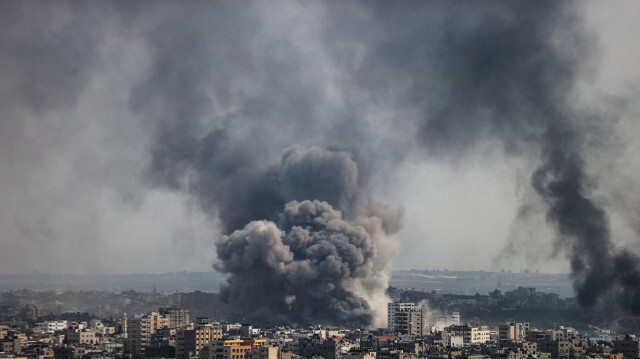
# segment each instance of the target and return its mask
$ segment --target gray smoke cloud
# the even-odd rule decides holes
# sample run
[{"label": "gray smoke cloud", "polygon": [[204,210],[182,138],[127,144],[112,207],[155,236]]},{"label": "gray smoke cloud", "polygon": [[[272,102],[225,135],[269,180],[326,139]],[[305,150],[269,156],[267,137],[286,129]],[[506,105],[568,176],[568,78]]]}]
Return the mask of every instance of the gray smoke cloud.
[{"label": "gray smoke cloud", "polygon": [[[595,49],[595,39],[585,28],[573,4],[553,2],[523,3],[493,3],[496,7],[470,3],[460,9],[452,6],[448,11],[442,35],[435,52],[438,80],[444,83],[437,103],[426,103],[426,119],[422,122],[421,141],[432,152],[447,155],[465,153],[476,143],[495,136],[501,140],[507,153],[519,155],[526,151],[535,151],[541,163],[531,176],[531,185],[548,206],[547,219],[558,231],[558,242],[567,250],[578,301],[581,305],[592,306],[600,299],[615,299],[625,309],[640,315],[640,260],[629,251],[616,249],[611,240],[608,219],[604,209],[590,197],[594,181],[586,174],[583,156],[587,139],[593,135],[594,126],[588,122],[599,114],[588,113],[574,106],[574,90],[580,76],[590,69],[590,60]],[[412,88],[411,94],[425,92],[423,83],[417,80]],[[400,61],[393,66],[415,69],[416,64]]]},{"label": "gray smoke cloud", "polygon": [[[376,318],[389,260],[390,234],[400,231],[403,215],[372,199],[394,187],[401,194],[414,173],[405,168],[458,168],[462,178],[485,147],[496,144],[527,173],[525,183],[547,209],[547,220],[558,236],[555,244],[567,252],[580,304],[592,305],[602,298],[616,300],[626,309],[638,313],[639,270],[634,248],[621,249],[607,213],[622,207],[635,225],[637,180],[632,167],[609,160],[618,153],[636,158],[629,130],[617,145],[602,139],[615,129],[621,110],[584,106],[583,89],[595,70],[602,49],[585,22],[580,3],[547,1],[525,2],[361,2],[341,3],[285,1],[267,4],[259,2],[94,2],[90,3],[10,1],[0,3],[0,75],[0,147],[1,187],[0,232],[3,242],[0,265],[4,273],[19,268],[65,271],[71,262],[81,274],[96,264],[144,272],[155,257],[154,271],[194,263],[193,257],[214,249],[211,238],[226,235],[218,244],[218,268],[231,274],[223,293],[230,300],[255,309],[257,319],[265,314],[245,298],[273,303],[282,322],[310,322],[331,311],[353,314],[326,317],[327,322],[363,325]],[[255,255],[256,251],[272,254],[268,259],[246,259],[275,278],[258,277],[282,290],[262,291],[238,257]],[[413,222],[450,223],[451,231],[467,226],[469,219],[436,214],[429,218],[413,218]],[[404,233],[427,251],[447,239]],[[429,266],[412,246],[405,246],[401,262]],[[314,284],[302,287],[303,278],[290,275],[302,261],[315,271],[294,273]],[[623,169],[631,174],[618,184],[603,176]],[[314,279],[319,271],[341,269],[332,281]],[[431,203],[432,197],[410,193],[403,196],[416,203]],[[326,260],[313,246],[332,253],[332,268]],[[539,206],[525,195],[521,208]],[[618,188],[597,187],[598,179]],[[480,178],[463,182],[479,188]],[[314,225],[316,218],[327,219],[324,225]],[[200,258],[208,266],[214,257]]]},{"label": "gray smoke cloud", "polygon": [[308,201],[292,201],[287,203],[277,223],[269,221],[254,221],[218,241],[217,248],[219,260],[218,269],[232,274],[221,290],[223,298],[240,308],[252,319],[267,323],[340,324],[351,326],[371,325],[375,318],[370,303],[377,298],[384,299],[382,294],[388,283],[387,267],[380,260],[380,244],[389,240],[382,228],[382,221],[377,218],[364,218],[354,221],[344,219],[341,213],[326,202]]},{"label": "gray smoke cloud", "polygon": [[[257,199],[232,204],[235,212],[253,220],[216,243],[218,259],[215,269],[231,275],[221,288],[222,298],[251,319],[264,323],[337,324],[356,326],[381,325],[384,321],[385,303],[389,300],[384,293],[388,285],[389,260],[394,244],[389,235],[401,227],[402,211],[394,211],[365,197],[366,180],[361,177],[355,155],[344,150],[294,147],[284,150],[279,166],[270,167],[278,170],[278,177],[266,172],[260,179],[276,185],[277,192],[272,203],[265,203],[266,199],[262,196],[260,205],[274,207],[281,205],[277,220],[269,220],[251,208]],[[225,222],[225,228],[233,228],[234,222]],[[228,190],[237,191],[238,187],[232,186]]]},{"label": "gray smoke cloud", "polygon": [[[334,120],[327,118],[315,123],[318,115],[308,112],[318,104],[308,104],[317,90],[292,83],[306,71],[271,53],[256,58],[253,54],[256,49],[248,45],[257,34],[260,26],[239,29],[236,22],[222,21],[225,17],[244,18],[250,23],[255,21],[251,14],[232,7],[221,9],[203,9],[211,17],[205,26],[214,34],[233,32],[233,37],[194,38],[190,28],[183,31],[166,30],[165,24],[153,29],[157,40],[154,72],[134,89],[129,104],[132,111],[154,124],[155,138],[152,144],[148,179],[156,185],[193,194],[204,211],[219,221],[226,239],[217,243],[218,262],[215,269],[231,274],[229,280],[221,289],[222,296],[238,310],[264,322],[285,322],[360,325],[380,324],[384,315],[385,291],[388,284],[388,265],[392,243],[387,235],[399,230],[402,214],[370,199],[367,192],[368,170],[352,144],[326,147],[287,147],[291,144],[305,144],[305,131],[311,136],[329,136],[338,143],[350,143],[344,138],[332,133]],[[305,220],[295,227],[282,221],[287,215],[294,223],[293,202],[307,200],[325,201],[317,216],[330,216],[329,227],[340,223],[341,228],[316,228],[310,224],[303,227],[310,239],[306,241],[296,237]],[[244,69],[256,66],[266,77],[257,82],[269,91],[253,95],[236,77]],[[293,130],[294,142],[286,144],[279,163],[269,162],[268,153],[282,140],[279,128]],[[229,107],[228,100],[237,101],[227,91],[239,86],[242,102],[223,116],[211,117]],[[203,61],[182,63],[175,55],[195,51]],[[269,113],[282,101],[281,92],[286,94],[287,107],[277,112],[277,118]],[[262,252],[267,263],[246,258]],[[282,238],[275,233],[276,223],[287,234]],[[247,81],[254,83],[255,73],[249,73]],[[299,246],[284,254],[283,249],[294,245]],[[275,130],[275,138],[264,137]],[[312,215],[300,210],[299,216]],[[376,246],[386,249],[378,254]]]},{"label": "gray smoke cloud", "polygon": [[[355,154],[335,148],[324,149],[313,147],[306,149],[292,147],[285,150],[279,164],[268,166],[264,169],[252,168],[232,154],[223,150],[225,143],[218,131],[203,137],[202,153],[194,156],[195,166],[200,169],[194,182],[189,187],[211,213],[218,214],[223,226],[231,233],[216,244],[219,261],[214,268],[231,275],[221,288],[222,298],[250,318],[264,323],[337,324],[352,326],[366,326],[383,322],[388,282],[388,263],[394,244],[388,235],[400,229],[403,214],[366,198],[366,183]],[[235,167],[236,163],[245,164],[247,169]],[[216,163],[227,161],[229,166],[220,166]]]}]

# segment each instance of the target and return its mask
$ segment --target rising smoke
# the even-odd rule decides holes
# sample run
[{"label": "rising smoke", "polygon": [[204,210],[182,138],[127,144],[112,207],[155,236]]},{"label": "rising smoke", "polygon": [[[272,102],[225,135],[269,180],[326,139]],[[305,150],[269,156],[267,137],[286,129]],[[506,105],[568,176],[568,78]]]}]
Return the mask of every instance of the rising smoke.
[{"label": "rising smoke", "polygon": [[[251,319],[262,323],[335,324],[354,326],[383,325],[387,299],[385,293],[388,283],[388,264],[394,245],[389,235],[400,229],[402,221],[402,210],[394,211],[366,197],[366,178],[362,176],[355,155],[346,150],[290,147],[283,152],[281,162],[266,169],[236,170],[216,171],[216,166],[202,167],[195,190],[197,194],[214,213],[219,213],[223,226],[231,233],[216,243],[219,262],[214,266],[217,270],[230,275],[221,288],[222,298]],[[213,149],[206,152],[209,160],[216,159]],[[263,208],[280,210],[264,212]]]},{"label": "rising smoke", "polygon": [[358,165],[352,154],[345,151],[312,147],[305,150],[293,147],[284,151],[280,167],[279,183],[282,195],[276,197],[288,200],[277,221],[263,220],[259,217],[217,242],[218,263],[216,269],[231,275],[221,288],[222,298],[244,312],[252,319],[267,323],[334,324],[353,326],[379,325],[384,322],[385,304],[388,300],[384,293],[388,285],[388,261],[394,245],[388,235],[400,227],[402,212],[393,212],[380,204],[370,205],[364,193],[363,180],[359,175]]},{"label": "rising smoke", "polygon": [[[386,263],[380,260],[380,244],[384,250],[389,240],[382,229],[382,221],[377,218],[364,218],[354,221],[344,219],[341,213],[326,202],[308,201],[294,201],[288,202],[277,224],[269,221],[254,221],[218,242],[217,246],[219,262],[216,268],[232,274],[221,290],[223,298],[247,312],[252,319],[264,322],[311,324],[341,324],[351,326],[373,325],[375,317],[384,318],[385,299],[384,292],[388,283]],[[383,305],[372,309],[374,303]]]},{"label": "rising smoke", "polygon": [[[558,230],[557,243],[567,251],[578,300],[581,305],[590,306],[605,297],[615,298],[626,309],[638,314],[640,279],[638,261],[632,253],[615,249],[611,239],[607,215],[602,207],[590,198],[594,181],[587,175],[582,154],[597,114],[587,113],[574,105],[575,88],[582,76],[592,70],[591,60],[596,49],[595,37],[585,29],[576,4],[550,1],[517,3],[499,2],[482,3],[465,2],[463,6],[441,3],[398,5],[390,15],[386,6],[365,5],[383,36],[374,39],[361,32],[371,22],[338,22],[325,31],[329,34],[340,31],[343,41],[363,41],[365,60],[349,72],[357,89],[399,111],[413,110],[401,122],[408,128],[417,128],[418,142],[430,155],[452,158],[464,156],[481,143],[498,138],[508,155],[537,157],[538,167],[531,175],[531,186],[548,207],[547,221]],[[276,283],[250,277],[251,268],[235,262],[251,251],[238,243],[255,243],[259,237],[274,246],[262,250],[281,253],[268,262],[255,263],[255,267],[278,268],[263,271],[281,279],[301,260],[316,263],[317,259],[301,252],[287,252],[281,245],[296,243],[289,227],[282,223],[282,209],[288,201],[321,200],[341,212],[344,220],[353,220],[370,215],[374,206],[361,189],[366,187],[366,181],[356,176],[358,164],[343,152],[314,149],[307,151],[296,148],[285,150],[280,165],[257,166],[250,152],[232,140],[226,126],[199,140],[185,141],[175,134],[198,133],[196,126],[186,131],[174,127],[189,125],[190,121],[174,122],[169,117],[157,143],[151,173],[171,185],[176,183],[175,172],[195,169],[189,187],[209,211],[218,215],[229,235],[218,244],[219,268],[232,274],[224,293],[234,302],[250,307],[245,299],[267,290],[255,282]],[[277,295],[267,300],[285,319],[304,322],[319,319],[308,313],[315,311],[330,313],[329,307],[319,308],[303,288],[290,280],[278,279]],[[366,303],[343,283],[353,277],[338,275],[333,283],[335,290],[317,290],[315,284],[305,289],[341,301],[332,309],[341,308],[354,314],[350,318],[338,309],[336,318],[345,318],[348,323],[366,323],[370,315]],[[189,94],[182,109],[210,111],[207,106],[192,106],[196,94]],[[358,133],[362,121],[349,122],[347,134]],[[363,148],[365,153],[371,150],[359,136],[350,137]],[[336,136],[338,142],[349,143],[346,137]],[[306,271],[314,279],[317,271]],[[326,11],[340,11],[328,5]],[[366,115],[353,110],[350,115]],[[151,82],[151,88],[164,88]],[[335,135],[335,128],[324,133]]]},{"label": "rising smoke", "polygon": [[[399,164],[418,158],[441,161],[471,157],[482,144],[499,142],[505,153],[529,166],[527,184],[547,208],[547,221],[557,232],[556,244],[567,252],[579,302],[587,307],[603,299],[616,301],[624,308],[640,315],[640,269],[635,253],[615,247],[605,205],[595,200],[596,180],[588,164],[591,140],[610,130],[612,122],[593,109],[585,110],[578,100],[581,81],[593,72],[599,48],[594,34],[585,27],[579,3],[551,1],[521,2],[355,2],[347,3],[283,1],[277,5],[254,2],[187,2],[42,3],[9,1],[1,3],[0,132],[3,207],[0,212],[2,238],[24,238],[3,245],[1,265],[22,266],[19,253],[58,251],[61,257],[81,248],[129,248],[129,241],[158,221],[156,208],[177,206],[175,200],[147,206],[148,196],[166,191],[190,197],[224,237],[217,241],[218,269],[230,275],[221,294],[240,310],[250,309],[257,320],[276,313],[274,321],[359,325],[376,323],[387,282],[389,258],[393,245],[389,235],[400,230],[403,215],[372,199],[373,187],[403,187]],[[185,248],[183,233],[156,246],[155,239],[170,231],[162,227],[140,247],[164,248],[169,242]],[[119,234],[120,241],[114,245],[115,234],[138,213],[144,219]],[[188,221],[191,216],[183,213],[175,223]],[[90,236],[97,245],[80,246]],[[465,218],[456,218],[456,225],[465,226]],[[163,218],[175,217],[170,210]]]},{"label": "rising smoke", "polygon": [[587,71],[596,40],[584,27],[572,4],[553,2],[531,3],[499,3],[499,8],[485,7],[475,3],[464,9],[452,9],[436,52],[436,64],[444,84],[440,103],[433,106],[422,125],[421,140],[430,151],[454,153],[486,137],[498,137],[508,153],[519,154],[528,149],[538,153],[540,164],[531,177],[531,186],[548,206],[547,219],[557,230],[559,244],[567,250],[578,301],[582,306],[592,306],[601,298],[615,299],[626,310],[640,315],[640,260],[628,250],[616,250],[611,240],[608,219],[604,210],[590,196],[594,182],[586,173],[582,155],[592,127],[588,122],[593,115],[575,108],[573,94],[580,75]]}]

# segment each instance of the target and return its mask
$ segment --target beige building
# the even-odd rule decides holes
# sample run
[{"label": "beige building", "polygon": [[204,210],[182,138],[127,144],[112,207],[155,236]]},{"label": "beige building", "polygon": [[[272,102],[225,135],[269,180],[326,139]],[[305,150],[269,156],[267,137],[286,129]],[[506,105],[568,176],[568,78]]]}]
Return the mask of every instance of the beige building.
[{"label": "beige building", "polygon": [[212,343],[210,348],[209,359],[246,359],[246,353],[255,347],[266,346],[267,342],[266,339],[234,339],[232,340],[214,340]]},{"label": "beige building", "polygon": [[127,345],[127,350],[134,354],[140,354],[144,352],[144,348],[150,345],[151,335],[156,333],[161,328],[169,326],[169,319],[156,312],[150,312],[142,316],[127,320],[127,330],[128,338],[126,343]]},{"label": "beige building", "polygon": [[9,330],[10,329],[6,326],[0,326],[0,339],[3,339],[8,336]]},{"label": "beige building", "polygon": [[15,337],[13,338],[5,337],[1,339],[0,340],[0,352],[11,353],[17,353],[21,352],[22,344],[21,346],[21,341],[19,338]]},{"label": "beige building", "polygon": [[171,328],[176,328],[176,329],[181,327],[186,326],[190,323],[189,311],[185,309],[181,309],[176,307],[166,307],[162,308],[159,308],[159,314],[163,316],[168,319],[168,327]]},{"label": "beige building", "polygon": [[474,327],[469,324],[464,325],[452,326],[445,328],[445,331],[454,337],[462,337],[464,345],[485,343],[490,340],[490,332],[487,326],[478,327]]},{"label": "beige building", "polygon": [[393,332],[403,334],[420,336],[424,335],[424,326],[423,313],[422,309],[412,308],[414,309],[406,309],[397,311],[394,313],[393,328]]},{"label": "beige building", "polygon": [[209,351],[211,344],[214,340],[218,340],[222,338],[222,329],[218,327],[214,327],[211,323],[199,323],[189,328],[181,328],[176,331],[176,359],[186,359],[193,358],[208,359],[209,355]]},{"label": "beige building", "polygon": [[65,331],[65,343],[77,345],[82,344],[97,344],[95,332],[94,330],[86,329],[69,329]]},{"label": "beige building", "polygon": [[503,324],[499,326],[499,340],[525,340],[529,331],[529,323],[512,322],[512,323]]}]

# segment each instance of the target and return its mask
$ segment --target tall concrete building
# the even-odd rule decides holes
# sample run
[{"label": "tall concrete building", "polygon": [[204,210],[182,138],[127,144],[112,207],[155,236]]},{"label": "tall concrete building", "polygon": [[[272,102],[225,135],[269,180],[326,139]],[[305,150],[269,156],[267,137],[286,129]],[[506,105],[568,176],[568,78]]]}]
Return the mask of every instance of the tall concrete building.
[{"label": "tall concrete building", "polygon": [[176,334],[176,359],[188,359],[193,358],[208,359],[209,355],[209,351],[211,344],[214,340],[218,340],[222,338],[222,329],[218,327],[214,327],[211,323],[196,323],[193,327],[187,328],[178,328]]},{"label": "tall concrete building", "polygon": [[424,335],[424,326],[423,309],[412,308],[414,309],[407,309],[396,311],[394,315],[393,331],[396,333],[403,334],[420,336]]},{"label": "tall concrete building", "polygon": [[127,325],[128,337],[126,342],[128,351],[134,354],[140,354],[144,352],[145,347],[149,346],[151,341],[151,336],[158,331],[158,329],[169,326],[169,322],[167,318],[156,312],[150,312],[137,318],[127,319]]},{"label": "tall concrete building", "polygon": [[181,309],[177,307],[160,307],[159,310],[159,314],[163,316],[168,319],[168,328],[179,328],[190,324],[189,311],[185,309]]},{"label": "tall concrete building", "polygon": [[425,322],[424,321],[424,314],[422,309],[416,308],[414,303],[406,302],[393,302],[388,304],[388,329],[393,332],[396,333],[412,335],[424,335]]},{"label": "tall concrete building", "polygon": [[395,326],[395,313],[399,311],[415,309],[415,304],[407,302],[392,302],[388,304],[388,329],[393,331]]},{"label": "tall concrete building", "polygon": [[529,323],[511,322],[513,323],[509,323],[503,324],[499,326],[499,340],[525,340],[529,331]]}]

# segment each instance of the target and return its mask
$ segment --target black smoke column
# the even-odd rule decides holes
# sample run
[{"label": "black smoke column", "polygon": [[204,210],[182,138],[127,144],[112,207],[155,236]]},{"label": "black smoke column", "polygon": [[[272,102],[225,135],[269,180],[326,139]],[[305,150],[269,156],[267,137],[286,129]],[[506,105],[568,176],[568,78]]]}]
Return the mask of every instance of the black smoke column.
[{"label": "black smoke column", "polygon": [[[578,301],[582,306],[592,306],[600,299],[615,300],[626,310],[640,315],[640,260],[630,252],[617,250],[612,242],[606,213],[591,197],[595,181],[587,175],[582,154],[586,148],[586,138],[598,135],[589,131],[593,127],[586,122],[599,114],[586,113],[574,105],[573,95],[577,81],[589,68],[596,41],[583,25],[577,4],[570,2],[538,1],[534,2],[464,2],[464,7],[457,3],[446,8],[441,37],[436,50],[433,77],[414,80],[409,103],[423,105],[425,114],[420,135],[423,145],[432,153],[445,156],[464,154],[476,144],[496,138],[502,142],[506,152],[513,155],[538,154],[540,164],[531,177],[531,185],[548,206],[547,219],[557,230],[559,244],[567,250]],[[419,69],[418,63],[404,63],[405,59],[396,57],[395,68]],[[422,99],[416,95],[429,90],[433,97],[426,96]],[[393,39],[399,44],[403,39]]]}]

